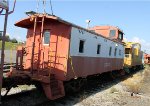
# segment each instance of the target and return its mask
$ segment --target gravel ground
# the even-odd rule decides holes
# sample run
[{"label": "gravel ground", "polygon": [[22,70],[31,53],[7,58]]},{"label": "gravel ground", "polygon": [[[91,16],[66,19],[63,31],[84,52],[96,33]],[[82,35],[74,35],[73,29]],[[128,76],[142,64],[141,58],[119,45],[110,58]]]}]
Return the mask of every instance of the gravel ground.
[{"label": "gravel ground", "polygon": [[[103,91],[98,92],[97,90],[96,93],[91,95],[84,99],[78,103],[75,104],[75,106],[150,106],[150,72],[150,68],[148,67],[146,67],[145,70],[139,72],[135,74],[129,78]],[[84,95],[85,97],[87,96],[85,95]]]},{"label": "gravel ground", "polygon": [[[7,95],[11,95],[23,92],[30,91],[34,89],[35,89],[37,88],[33,85],[18,85],[18,87],[12,88],[11,89],[8,93]],[[4,96],[6,92],[6,88],[2,88],[1,95]]]}]

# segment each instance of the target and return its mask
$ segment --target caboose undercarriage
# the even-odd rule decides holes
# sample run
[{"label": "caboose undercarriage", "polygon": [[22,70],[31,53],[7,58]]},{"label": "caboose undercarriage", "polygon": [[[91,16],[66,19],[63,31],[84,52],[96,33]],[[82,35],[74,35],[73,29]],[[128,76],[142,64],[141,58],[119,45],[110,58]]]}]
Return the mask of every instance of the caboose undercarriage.
[{"label": "caboose undercarriage", "polygon": [[22,85],[26,84],[28,85],[33,84],[37,85],[35,84],[41,84],[37,86],[40,86],[41,85],[48,99],[52,100],[65,96],[64,88],[63,83],[64,82],[56,79],[54,74],[46,75],[42,75],[40,72],[40,75],[34,72],[33,73],[23,70],[12,68],[11,68],[10,72],[6,73],[5,76],[4,80],[3,81],[3,87],[7,89],[8,90],[7,94],[12,87],[17,87],[17,85]]}]

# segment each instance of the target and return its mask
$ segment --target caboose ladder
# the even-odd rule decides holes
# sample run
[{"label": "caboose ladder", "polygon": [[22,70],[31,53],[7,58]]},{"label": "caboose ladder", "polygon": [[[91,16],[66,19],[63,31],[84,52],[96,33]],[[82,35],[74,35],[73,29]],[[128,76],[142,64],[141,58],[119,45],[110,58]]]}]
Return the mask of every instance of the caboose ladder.
[{"label": "caboose ladder", "polygon": [[33,69],[34,59],[34,55],[35,43],[35,39],[36,37],[35,38],[36,34],[37,21],[37,17],[38,19],[37,13],[34,20],[34,24],[33,37],[32,48],[31,61],[31,66],[30,70],[33,75]]},{"label": "caboose ladder", "polygon": [[[51,77],[50,87],[51,85],[52,95],[54,99],[59,98],[65,96],[64,85],[63,86],[63,81],[61,81],[57,79],[56,78],[54,74],[52,78]],[[53,42],[53,43],[55,46],[55,50],[51,52],[55,52],[54,59],[54,63],[53,61],[54,66],[53,64],[54,69],[57,69],[57,56],[58,42],[58,33],[56,36],[56,41]]]},{"label": "caboose ladder", "polygon": [[[48,75],[50,76],[44,76],[43,74],[43,77],[50,77],[48,78],[49,80],[49,82],[45,83],[47,82],[41,82],[42,85],[45,93],[47,97],[51,100],[52,100],[65,96],[64,88],[63,83],[63,82],[57,79],[56,78],[55,74],[54,74],[50,73],[52,71],[51,70],[51,66],[50,64],[50,68],[46,69],[45,70],[44,63],[44,58],[43,58],[41,64],[42,62],[42,70],[40,70],[40,67],[38,68],[38,75],[42,75],[40,73],[40,71],[42,71],[48,73],[46,71],[50,71],[48,72],[49,73],[51,74]],[[41,24],[41,32],[40,37],[41,41],[39,43],[39,48],[38,46],[39,50],[38,63],[38,67],[39,65],[40,66],[40,55],[42,55],[42,57],[44,57],[44,54],[40,52],[43,50],[44,50],[42,45],[43,43],[43,34],[44,28],[45,14],[44,14],[41,21],[40,20]],[[57,48],[58,36],[57,34],[57,38],[55,44],[56,50],[50,52],[55,52],[54,61],[53,60],[54,68],[56,68],[57,54]],[[50,60],[49,62],[51,63],[52,61]],[[36,21],[38,22],[37,19]],[[34,26],[36,27],[36,25]],[[34,29],[36,30],[36,28]]]},{"label": "caboose ladder", "polygon": [[[44,90],[47,97],[52,100],[65,96],[64,85],[63,86],[63,81],[60,80],[56,78],[55,74],[51,74],[50,77],[50,82],[49,86],[48,84],[42,85],[44,86]],[[54,45],[52,46],[55,46],[55,50],[50,50],[51,53],[48,55],[48,63],[50,63],[50,66],[51,71],[53,70],[54,72],[56,68],[57,70],[57,64],[56,66],[57,62],[56,63],[57,59],[57,52],[58,44],[57,46],[58,42],[58,35],[56,35],[56,41],[50,43]],[[49,55],[52,53],[54,55]],[[51,65],[52,62],[53,65]]]}]

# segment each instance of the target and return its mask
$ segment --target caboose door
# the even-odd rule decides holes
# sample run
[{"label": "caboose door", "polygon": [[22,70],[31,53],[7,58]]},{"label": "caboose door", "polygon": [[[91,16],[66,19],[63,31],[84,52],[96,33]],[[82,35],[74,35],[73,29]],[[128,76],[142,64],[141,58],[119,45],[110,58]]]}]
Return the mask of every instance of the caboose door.
[{"label": "caboose door", "polygon": [[41,67],[39,68],[46,69],[51,68],[49,67],[50,65],[50,57],[49,59],[50,53],[50,49],[51,51],[50,46],[50,39],[51,35],[50,30],[44,30],[43,36],[42,40],[43,40],[42,44],[41,57],[41,62],[40,60],[41,64]]},{"label": "caboose door", "polygon": [[48,29],[50,30],[46,29],[45,31],[44,29],[43,38],[42,48],[43,48],[41,51],[42,55],[41,53],[41,59],[42,69],[47,69],[54,68],[56,67],[57,53],[58,36],[57,34],[52,34],[52,30]]}]

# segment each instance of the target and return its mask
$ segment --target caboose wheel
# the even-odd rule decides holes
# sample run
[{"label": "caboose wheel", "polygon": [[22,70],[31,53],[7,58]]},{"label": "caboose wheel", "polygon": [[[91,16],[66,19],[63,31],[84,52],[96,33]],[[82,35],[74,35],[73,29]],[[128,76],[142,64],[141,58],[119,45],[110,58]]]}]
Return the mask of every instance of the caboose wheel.
[{"label": "caboose wheel", "polygon": [[81,86],[80,85],[80,81],[76,80],[78,81],[73,81],[71,84],[71,88],[74,93],[76,93],[80,91]]},{"label": "caboose wheel", "polygon": [[80,91],[82,87],[83,89],[85,85],[86,86],[87,81],[85,80],[87,79],[77,79],[79,80],[74,80],[70,82],[65,85],[65,91],[67,92],[71,92],[72,94],[72,92],[76,93]]},{"label": "caboose wheel", "polygon": [[40,82],[35,82],[34,84],[37,90],[41,91],[42,93],[43,89],[43,88]]},{"label": "caboose wheel", "polygon": [[65,85],[65,91],[69,93],[73,93],[77,92],[77,86],[76,88],[77,84],[76,81],[71,81],[73,82],[70,82],[66,84]]},{"label": "caboose wheel", "polygon": [[114,79],[117,77],[115,72],[113,71],[110,72],[110,76],[113,80]]}]

